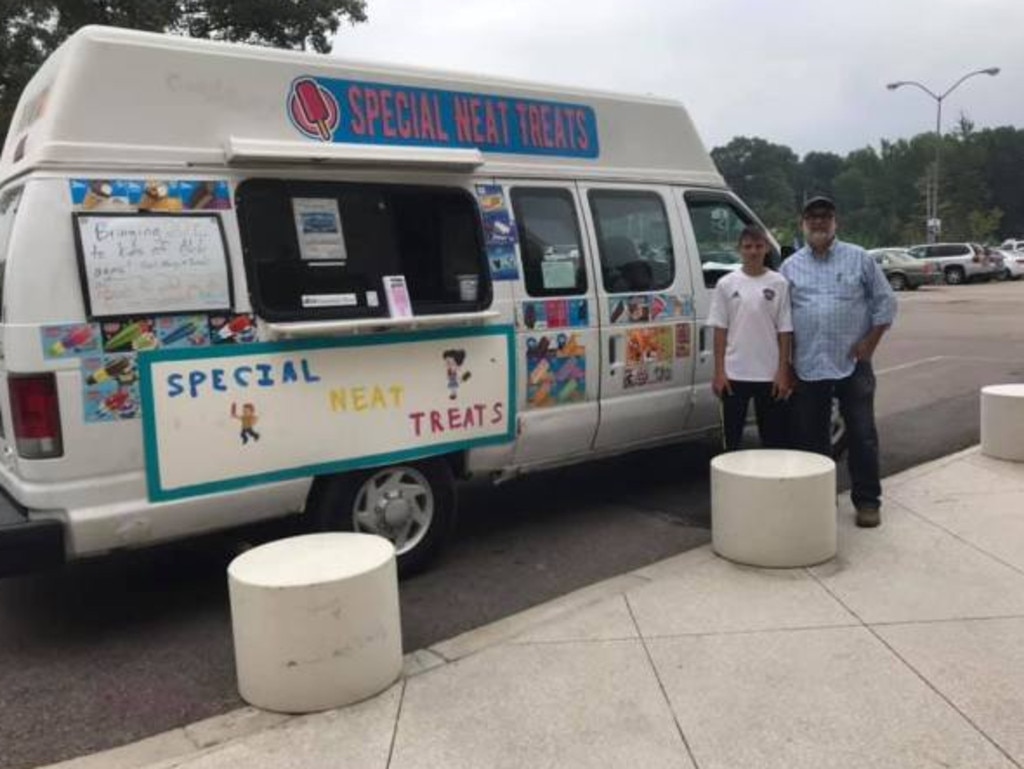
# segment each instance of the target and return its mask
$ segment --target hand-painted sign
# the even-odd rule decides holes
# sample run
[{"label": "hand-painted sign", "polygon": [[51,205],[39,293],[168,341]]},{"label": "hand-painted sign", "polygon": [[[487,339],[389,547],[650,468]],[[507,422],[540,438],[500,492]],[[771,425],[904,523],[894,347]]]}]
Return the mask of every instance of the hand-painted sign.
[{"label": "hand-painted sign", "polygon": [[385,144],[474,148],[488,152],[592,158],[600,156],[595,112],[590,106],[488,94],[469,93],[368,82],[304,76],[293,81],[286,102],[287,114],[297,130],[311,139],[336,143]]},{"label": "hand-painted sign", "polygon": [[256,484],[417,458],[513,440],[515,420],[513,334],[510,327],[448,330],[376,338],[328,339],[195,349],[163,349],[139,354],[149,496],[156,502]]}]

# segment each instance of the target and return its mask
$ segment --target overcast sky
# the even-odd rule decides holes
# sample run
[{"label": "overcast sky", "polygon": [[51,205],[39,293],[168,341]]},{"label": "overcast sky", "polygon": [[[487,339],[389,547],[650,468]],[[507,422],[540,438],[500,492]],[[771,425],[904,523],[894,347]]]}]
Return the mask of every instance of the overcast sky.
[{"label": "overcast sky", "polygon": [[1024,124],[1024,0],[367,0],[368,23],[342,27],[334,45],[335,55],[675,98],[687,105],[709,149],[740,135],[756,135],[791,147],[801,155],[812,150],[846,151],[934,129],[936,105],[927,95],[911,87],[889,92],[884,84],[896,80],[918,80],[939,94],[969,71],[995,66],[1003,70],[997,77],[979,76],[961,85],[943,104],[943,131],[953,129],[962,110],[980,127]]}]

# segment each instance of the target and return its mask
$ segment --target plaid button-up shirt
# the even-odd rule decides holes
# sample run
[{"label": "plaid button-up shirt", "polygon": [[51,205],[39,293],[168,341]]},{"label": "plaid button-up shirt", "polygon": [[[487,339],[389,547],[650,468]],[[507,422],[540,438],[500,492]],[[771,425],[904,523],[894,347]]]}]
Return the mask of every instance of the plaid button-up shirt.
[{"label": "plaid button-up shirt", "polygon": [[891,324],[896,316],[896,300],[891,288],[880,267],[864,248],[836,240],[823,257],[815,257],[809,246],[802,247],[782,264],[780,271],[791,284],[790,290],[794,331],[794,364],[798,378],[807,381],[843,379],[853,373],[856,361],[851,355],[852,347],[867,335],[872,327]]}]

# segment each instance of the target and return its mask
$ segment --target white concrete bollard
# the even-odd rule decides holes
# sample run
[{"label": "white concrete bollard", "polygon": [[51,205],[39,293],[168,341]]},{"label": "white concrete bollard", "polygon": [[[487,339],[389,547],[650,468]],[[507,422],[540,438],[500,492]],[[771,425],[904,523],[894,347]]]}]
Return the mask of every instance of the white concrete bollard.
[{"label": "white concrete bollard", "polygon": [[1024,461],[1024,384],[1003,384],[983,387],[981,391],[981,453],[987,456],[1000,459],[1016,461]]},{"label": "white concrete bollard", "polygon": [[394,545],[380,536],[352,533],[324,533],[292,537],[257,547],[235,558],[228,567],[229,585],[238,685],[242,699],[259,708],[286,713],[305,713],[344,706],[382,692],[398,678],[402,667],[402,646]]},{"label": "white concrete bollard", "polygon": [[755,566],[793,568],[821,563],[835,556],[837,549],[837,527],[835,463],[830,458],[817,454],[790,450],[758,449],[721,454],[712,460],[712,541],[714,551],[723,557],[736,562]]}]

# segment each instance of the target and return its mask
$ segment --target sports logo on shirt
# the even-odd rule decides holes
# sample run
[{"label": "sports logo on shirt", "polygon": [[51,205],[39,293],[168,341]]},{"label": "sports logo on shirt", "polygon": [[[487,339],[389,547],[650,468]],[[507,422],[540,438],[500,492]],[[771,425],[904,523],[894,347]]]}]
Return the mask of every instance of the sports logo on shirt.
[{"label": "sports logo on shirt", "polygon": [[770,288],[763,288],[763,294],[766,300],[771,301],[775,298],[776,294],[774,290]]}]

